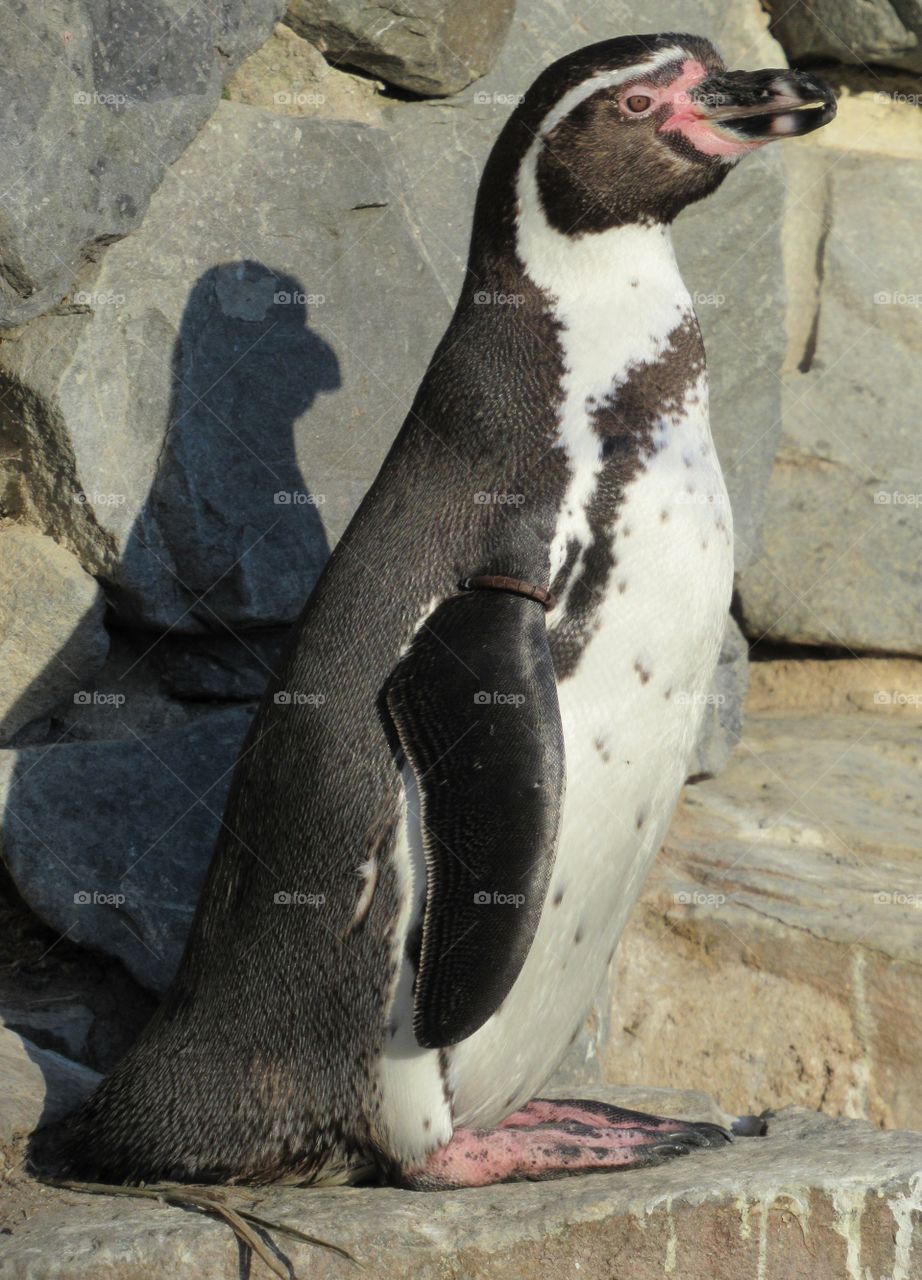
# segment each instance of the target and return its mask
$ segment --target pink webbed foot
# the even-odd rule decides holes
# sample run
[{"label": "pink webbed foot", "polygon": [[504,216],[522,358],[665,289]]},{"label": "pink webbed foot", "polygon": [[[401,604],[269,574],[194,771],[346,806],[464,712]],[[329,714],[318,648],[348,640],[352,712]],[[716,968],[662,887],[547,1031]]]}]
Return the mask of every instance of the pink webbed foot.
[{"label": "pink webbed foot", "polygon": [[542,1180],[589,1172],[646,1167],[700,1148],[723,1146],[732,1136],[718,1125],[702,1122],[695,1123],[633,1112],[589,1100],[557,1100],[535,1099],[491,1130],[456,1129],[451,1141],[431,1154],[420,1166],[399,1170],[398,1179],[403,1186],[422,1190],[473,1187],[520,1180]]}]

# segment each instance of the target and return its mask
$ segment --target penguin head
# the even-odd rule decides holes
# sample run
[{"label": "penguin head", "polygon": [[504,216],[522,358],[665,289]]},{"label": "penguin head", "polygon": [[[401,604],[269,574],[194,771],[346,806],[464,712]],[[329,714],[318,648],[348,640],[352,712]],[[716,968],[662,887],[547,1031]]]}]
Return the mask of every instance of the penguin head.
[{"label": "penguin head", "polygon": [[627,224],[669,224],[684,207],[714,191],[740,157],[772,140],[807,133],[831,120],[836,110],[833,92],[809,74],[792,70],[728,71],[711,42],[692,35],[662,34],[619,38],[585,47],[553,63],[535,81],[507,123],[490,160],[497,211],[504,176],[514,172],[516,209],[536,201],[545,220],[558,233],[576,238]]}]

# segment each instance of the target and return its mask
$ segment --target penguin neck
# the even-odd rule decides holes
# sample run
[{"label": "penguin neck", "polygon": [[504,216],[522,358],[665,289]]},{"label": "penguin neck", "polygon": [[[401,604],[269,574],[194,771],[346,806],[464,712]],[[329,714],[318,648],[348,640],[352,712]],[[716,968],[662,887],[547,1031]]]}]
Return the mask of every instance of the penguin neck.
[{"label": "penguin neck", "polygon": [[620,223],[604,230],[566,233],[554,229],[545,213],[537,182],[537,143],[522,160],[516,184],[516,254],[528,278],[550,296],[561,319],[578,310],[584,312],[610,308],[611,319],[622,329],[625,325],[645,329],[650,320],[665,307],[675,312],[688,310],[691,303],[676,262],[669,225],[659,221]]}]

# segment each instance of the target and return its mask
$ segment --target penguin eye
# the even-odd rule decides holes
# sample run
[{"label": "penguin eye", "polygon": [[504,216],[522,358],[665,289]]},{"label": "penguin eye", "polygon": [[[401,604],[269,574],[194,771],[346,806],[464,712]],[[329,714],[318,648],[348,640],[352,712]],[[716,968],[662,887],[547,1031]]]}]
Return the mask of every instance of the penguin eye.
[{"label": "penguin eye", "polygon": [[639,115],[647,111],[652,106],[652,98],[644,94],[633,94],[626,97],[623,101],[625,109],[631,114]]}]

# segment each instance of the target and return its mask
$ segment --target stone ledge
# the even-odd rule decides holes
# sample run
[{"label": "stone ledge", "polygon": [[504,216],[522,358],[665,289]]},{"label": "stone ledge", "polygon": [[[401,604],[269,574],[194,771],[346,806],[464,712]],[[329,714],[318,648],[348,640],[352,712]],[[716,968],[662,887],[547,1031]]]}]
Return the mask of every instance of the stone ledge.
[{"label": "stone ledge", "polygon": [[[578,1274],[581,1280],[645,1280],[674,1275],[686,1280],[799,1280],[913,1279],[922,1273],[922,1133],[881,1132],[867,1125],[792,1109],[770,1120],[766,1138],[738,1139],[731,1149],[683,1158],[655,1169],[439,1194],[368,1188],[238,1190],[226,1193],[232,1204],[290,1224],[350,1251],[370,1276],[399,1280],[498,1280]],[[14,1227],[0,1263],[0,1280],[145,1280],[154,1275],[234,1280],[242,1273],[237,1245],[226,1226],[174,1209],[117,1198],[92,1197],[47,1189],[30,1220]],[[323,1280],[355,1275],[355,1266],[331,1253],[275,1236],[297,1274]],[[680,1113],[715,1114],[706,1097],[663,1091],[598,1089],[586,1092],[626,1105],[654,1105]],[[264,1273],[263,1263],[253,1262],[253,1279]]]}]

